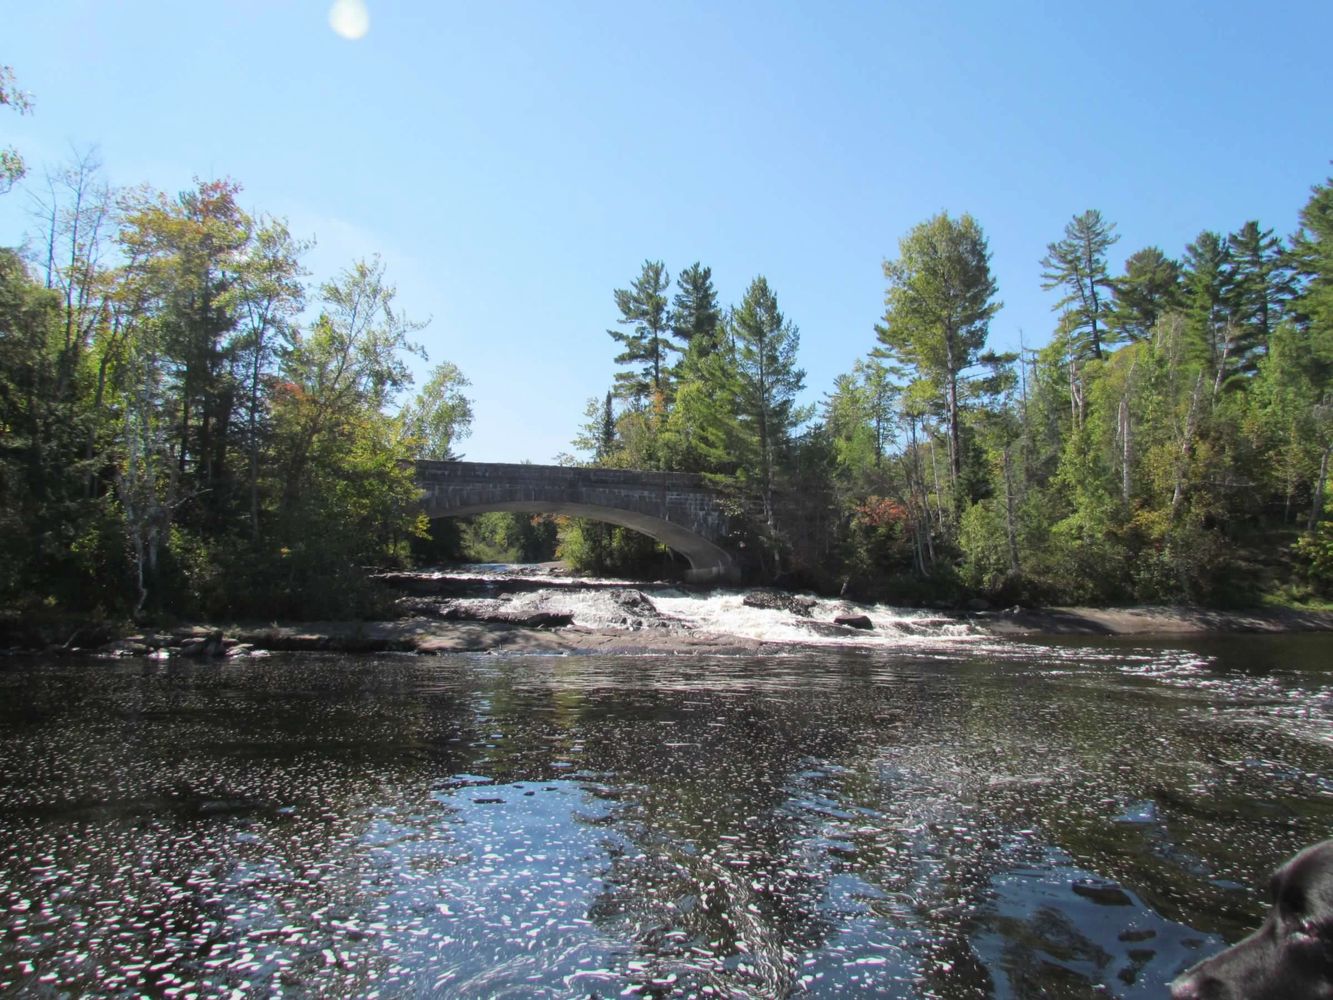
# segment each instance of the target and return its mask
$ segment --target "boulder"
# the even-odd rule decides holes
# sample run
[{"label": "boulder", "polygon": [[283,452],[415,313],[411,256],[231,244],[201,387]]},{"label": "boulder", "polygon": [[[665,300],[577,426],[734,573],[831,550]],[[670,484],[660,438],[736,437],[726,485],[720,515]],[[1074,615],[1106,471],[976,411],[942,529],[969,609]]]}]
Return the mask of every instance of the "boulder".
[{"label": "boulder", "polygon": [[870,630],[874,628],[873,621],[867,616],[863,614],[859,615],[842,615],[835,617],[834,624],[846,627],[863,630]]},{"label": "boulder", "polygon": [[742,602],[745,606],[763,609],[785,611],[801,617],[810,617],[817,602],[815,598],[790,593],[774,589],[765,588],[754,590],[746,594]]},{"label": "boulder", "polygon": [[659,612],[651,600],[639,590],[631,589],[612,590],[608,595],[613,602],[632,616],[639,618],[654,618],[659,616]]}]

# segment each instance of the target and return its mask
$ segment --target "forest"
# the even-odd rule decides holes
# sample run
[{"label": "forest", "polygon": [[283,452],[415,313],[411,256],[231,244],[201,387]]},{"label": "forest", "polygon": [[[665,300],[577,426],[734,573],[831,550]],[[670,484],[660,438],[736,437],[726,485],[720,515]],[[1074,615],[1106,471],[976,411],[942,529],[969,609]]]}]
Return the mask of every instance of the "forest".
[{"label": "forest", "polygon": [[[1049,343],[1006,355],[987,348],[989,321],[1000,306],[986,236],[975,218],[942,213],[913,226],[884,265],[885,311],[867,338],[867,352],[812,409],[798,404],[805,378],[798,362],[799,333],[763,277],[755,278],[739,306],[720,308],[708,268],[696,263],[678,273],[674,294],[663,262],[648,260],[628,288],[614,290],[618,374],[604,399],[590,401],[577,447],[593,464],[698,471],[732,494],[747,519],[752,572],[765,579],[881,600],[1052,603],[1184,602],[1213,605],[1320,602],[1333,584],[1333,526],[1327,518],[1327,482],[1333,445],[1333,183],[1315,186],[1290,239],[1250,219],[1231,232],[1203,231],[1175,258],[1154,245],[1133,250],[1118,274],[1111,269],[1116,226],[1094,209],[1075,214],[1034,267],[1034,280],[1058,294]],[[576,524],[571,552],[590,566],[626,570],[642,557],[641,544],[619,531]]]},{"label": "forest", "polygon": [[[763,276],[754,277],[739,304],[720,304],[710,269],[698,261],[672,274],[651,258],[589,325],[589,336],[606,337],[614,381],[585,411],[565,463],[700,473],[726,495],[751,580],[897,602],[1316,604],[1333,596],[1333,529],[1326,490],[1333,444],[1333,179],[1314,186],[1295,233],[1284,237],[1255,221],[1200,234],[1175,256],[1150,245],[1120,257],[1114,223],[1093,209],[1074,215],[1033,267],[1033,281],[1059,294],[1048,344],[1003,354],[988,348],[989,324],[1000,303],[985,232],[972,216],[943,213],[914,225],[884,263],[884,314],[866,317],[866,354],[811,406],[799,360],[800,332]],[[430,559],[562,558],[581,570],[641,576],[670,572],[673,557],[645,537],[593,521],[497,514],[432,526],[417,513],[410,460],[453,458],[473,419],[465,373],[443,360],[414,387],[410,359],[424,357],[381,259],[356,260],[330,281],[312,282],[301,261],[310,246],[280,219],[243,209],[239,183],[210,179],[178,193],[107,187],[92,153],[27,182],[38,224],[20,246],[0,250],[0,607],[12,614],[312,617],[374,613],[378,599],[369,570]],[[10,190],[27,169],[15,150],[0,150],[0,195]],[[0,78],[0,103],[22,113],[25,100],[6,71]]]}]

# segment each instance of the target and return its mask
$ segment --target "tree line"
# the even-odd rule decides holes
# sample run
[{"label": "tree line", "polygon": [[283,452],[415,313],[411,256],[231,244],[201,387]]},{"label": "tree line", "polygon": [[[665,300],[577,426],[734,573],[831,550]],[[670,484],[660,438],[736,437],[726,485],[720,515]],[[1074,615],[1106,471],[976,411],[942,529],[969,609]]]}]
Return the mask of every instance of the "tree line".
[{"label": "tree line", "polygon": [[[244,210],[234,181],[202,181],[173,197],[148,187],[111,191],[90,155],[51,173],[33,196],[37,230],[22,249],[0,249],[0,605],[13,609],[142,614],[305,616],[357,613],[372,599],[364,571],[424,533],[409,459],[447,458],[472,421],[464,375],[448,361],[435,366],[414,395],[408,359],[425,354],[412,338],[422,325],[404,316],[380,259],[357,260],[331,280],[313,284],[301,262],[311,243],[293,236],[283,220]],[[24,167],[11,156],[9,183]]]},{"label": "tree line", "polygon": [[[755,278],[738,306],[721,308],[709,269],[698,262],[679,272],[673,292],[665,262],[647,259],[629,287],[613,291],[617,373],[604,398],[589,400],[573,463],[702,472],[733,497],[754,571],[770,578],[870,597],[1015,601],[1189,601],[1216,603],[1319,598],[1333,588],[1333,524],[1327,517],[1327,483],[1333,446],[1333,184],[1316,185],[1293,235],[1285,240],[1251,219],[1231,233],[1204,231],[1175,258],[1154,245],[1135,251],[1112,273],[1115,226],[1094,209],[1074,216],[1037,265],[1041,287],[1057,293],[1053,331],[1045,346],[1005,354],[989,348],[990,322],[1000,307],[986,236],[975,218],[942,213],[913,227],[884,265],[885,308],[863,356],[814,409],[797,405],[805,377],[797,363],[798,334],[764,277]],[[584,522],[566,537],[565,554],[592,568],[630,568],[649,554],[641,538]]]},{"label": "tree line", "polygon": [[[603,396],[589,400],[569,463],[702,473],[725,493],[748,571],[756,578],[875,598],[1052,602],[1305,600],[1333,590],[1333,528],[1326,489],[1333,446],[1333,180],[1315,186],[1290,238],[1248,220],[1233,232],[1204,231],[1176,257],[1146,246],[1110,267],[1116,227],[1093,209],[1074,216],[1033,270],[1043,288],[1057,293],[1048,343],[1006,354],[987,345],[999,303],[986,236],[975,218],[942,213],[911,228],[884,266],[885,312],[867,327],[867,351],[815,406],[804,405],[799,331],[762,275],[730,307],[721,305],[709,268],[696,261],[672,278],[663,261],[646,260],[628,287],[612,290],[615,377]],[[408,359],[424,356],[379,259],[356,261],[330,280],[313,282],[301,262],[310,247],[279,219],[244,209],[234,181],[201,181],[174,196],[145,187],[112,191],[86,155],[31,186],[36,229],[21,249],[0,249],[0,608],[294,617],[357,613],[375,600],[363,568],[411,554],[562,557],[591,570],[655,573],[670,556],[642,535],[595,522],[491,514],[428,539],[408,461],[450,458],[473,418],[462,372],[444,361],[414,395]],[[0,66],[0,106],[26,114],[32,103]],[[0,195],[27,171],[16,150],[0,148]]]}]

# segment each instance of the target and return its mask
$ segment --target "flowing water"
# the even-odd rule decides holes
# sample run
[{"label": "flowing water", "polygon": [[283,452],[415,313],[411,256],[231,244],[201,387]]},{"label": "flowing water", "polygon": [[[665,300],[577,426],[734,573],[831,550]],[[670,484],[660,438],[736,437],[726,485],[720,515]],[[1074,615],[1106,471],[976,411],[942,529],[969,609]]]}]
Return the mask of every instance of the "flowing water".
[{"label": "flowing water", "polygon": [[[1159,997],[1173,975],[1257,922],[1267,871],[1299,847],[1333,834],[1333,636],[1237,637],[1199,642],[1001,641],[920,616],[876,610],[876,636],[762,656],[288,656],[224,662],[14,658],[0,662],[0,994],[31,996],[845,997]],[[736,632],[791,625],[746,619],[737,599],[654,595],[658,608],[677,619],[732,621]]]}]

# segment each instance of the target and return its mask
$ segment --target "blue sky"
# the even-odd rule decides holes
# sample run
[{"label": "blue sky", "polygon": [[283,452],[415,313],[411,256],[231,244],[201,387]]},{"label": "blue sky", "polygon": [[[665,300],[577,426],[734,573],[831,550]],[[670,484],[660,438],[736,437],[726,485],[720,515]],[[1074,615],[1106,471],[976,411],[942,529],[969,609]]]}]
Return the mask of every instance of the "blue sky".
[{"label": "blue sky", "polygon": [[[318,239],[306,265],[322,280],[360,256],[381,253],[408,314],[431,322],[420,337],[433,360],[453,360],[471,380],[477,422],[462,450],[472,460],[547,462],[570,445],[587,399],[605,393],[615,369],[613,288],[628,286],[645,258],[664,259],[673,276],[696,259],[711,267],[724,304],[737,302],[754,275],[764,274],[799,332],[809,400],[817,400],[872,347],[885,293],[881,265],[911,226],[942,210],[973,213],[988,234],[1003,308],[991,324],[993,345],[1045,344],[1055,321],[1038,262],[1073,214],[1095,207],[1118,226],[1112,265],[1150,243],[1175,256],[1205,227],[1230,232],[1250,218],[1289,234],[1312,186],[1333,173],[1333,3],[937,3],[873,2],[432,2],[367,0],[371,28],[361,40],[343,39],[328,26],[329,0],[8,1],[0,31],[0,57],[36,101],[32,116],[0,115],[0,145],[17,145],[36,174],[67,159],[70,148],[97,145],[109,181],[181,191],[196,177],[239,180],[246,208],[286,217],[296,233]],[[0,243],[20,241],[27,196],[19,189],[0,200]]]}]

